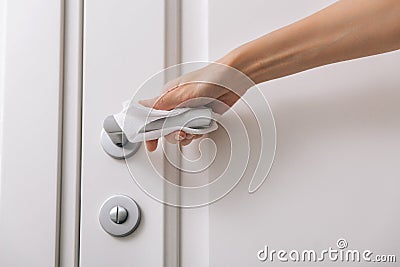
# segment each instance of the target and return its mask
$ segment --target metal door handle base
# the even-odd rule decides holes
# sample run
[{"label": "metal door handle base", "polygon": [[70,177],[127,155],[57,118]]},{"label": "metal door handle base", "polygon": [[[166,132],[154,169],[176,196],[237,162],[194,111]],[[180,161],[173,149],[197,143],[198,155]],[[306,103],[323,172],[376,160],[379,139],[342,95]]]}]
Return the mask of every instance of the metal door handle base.
[{"label": "metal door handle base", "polygon": [[101,133],[101,138],[100,142],[103,149],[107,154],[113,158],[120,160],[123,159],[128,158],[135,154],[139,149],[141,145],[141,142],[135,143],[126,142],[123,146],[119,146],[113,142],[107,133],[103,129]]}]

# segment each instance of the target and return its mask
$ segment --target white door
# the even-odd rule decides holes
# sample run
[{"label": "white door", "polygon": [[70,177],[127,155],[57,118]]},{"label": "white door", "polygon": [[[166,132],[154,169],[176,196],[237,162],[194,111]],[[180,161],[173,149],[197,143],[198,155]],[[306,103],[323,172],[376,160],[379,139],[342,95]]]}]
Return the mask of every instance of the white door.
[{"label": "white door", "polygon": [[[350,249],[371,250],[375,255],[396,254],[396,244],[400,242],[397,228],[400,218],[397,204],[400,198],[397,193],[399,172],[397,165],[400,126],[398,122],[400,92],[397,87],[400,81],[397,71],[400,56],[398,52],[327,66],[263,84],[244,97],[249,106],[239,103],[234,109],[245,125],[229,123],[239,118],[233,113],[228,113],[221,119],[232,132],[220,130],[208,136],[210,142],[196,143],[186,148],[181,156],[180,173],[166,164],[171,158],[166,159],[160,151],[148,156],[143,147],[128,161],[129,171],[124,161],[113,160],[102,151],[98,139],[103,119],[108,115],[119,111],[121,102],[130,98],[147,78],[174,63],[198,60],[216,60],[232,49],[245,42],[302,18],[330,4],[335,1],[269,1],[255,0],[244,2],[239,0],[187,1],[160,1],[133,2],[85,1],[83,95],[83,115],[80,266],[136,265],[141,266],[256,266],[270,263],[261,261],[259,252],[267,247],[271,250],[314,250],[318,253],[330,247],[337,249],[337,241],[344,238]],[[220,177],[226,167],[231,171],[221,179],[231,178],[235,183],[218,197],[212,194],[206,196],[211,203],[202,207],[177,209],[159,203],[152,192],[142,190],[129,172],[135,169],[136,176],[153,178],[157,176],[156,169],[151,163],[162,167],[162,175],[187,186],[199,187]],[[102,230],[98,221],[99,208],[106,199],[115,194],[125,194],[136,200],[144,214],[139,228],[131,235],[123,238],[112,237]],[[203,164],[191,164],[198,157],[197,146],[203,149],[202,157],[214,156],[208,168],[202,169]],[[153,87],[141,94],[142,98],[158,95],[160,88]],[[247,138],[238,140],[235,134],[244,130]],[[262,95],[268,100],[274,117],[272,117]],[[280,264],[276,256],[271,264]],[[227,134],[236,142],[230,144]],[[176,151],[171,148],[172,157],[176,157]],[[330,264],[328,258],[321,264]],[[249,189],[259,188],[250,194]],[[198,200],[199,205],[208,204]]]},{"label": "white door", "polygon": [[[337,249],[337,240],[346,239],[349,249],[372,250],[373,256],[398,254],[400,213],[399,208],[400,194],[398,193],[400,172],[398,163],[400,147],[399,134],[400,95],[398,70],[400,66],[400,52],[388,54],[327,66],[263,84],[259,87],[270,103],[275,120],[277,131],[277,143],[276,156],[270,173],[265,183],[253,194],[248,193],[247,188],[250,182],[252,171],[246,172],[238,186],[224,198],[208,207],[208,236],[209,266],[258,266],[281,263],[276,257],[272,263],[269,257],[264,263],[258,259],[257,253],[268,245],[269,250],[299,250],[314,250],[319,252],[330,247]],[[302,18],[330,4],[335,1],[265,1],[261,0],[243,1],[212,0],[208,2],[208,53],[211,60],[217,59],[236,46]],[[257,102],[255,91],[246,96],[250,103]],[[216,145],[224,142],[218,133],[213,135]],[[218,146],[218,153],[225,152],[227,146]],[[218,174],[211,167],[210,180]],[[251,127],[247,127],[250,134],[256,130]],[[330,264],[328,258],[321,264]],[[184,266],[201,266],[195,264]]]},{"label": "white door", "polygon": [[[149,155],[143,147],[127,161],[113,159],[104,152],[100,144],[100,134],[105,116],[121,111],[121,103],[135,95],[134,100],[156,96],[165,81],[202,63],[190,63],[146,87],[141,86],[148,78],[169,66],[182,62],[215,60],[241,44],[306,16],[334,2],[330,0],[318,1],[167,0],[137,1],[73,0],[44,1],[0,1],[1,115],[0,140],[0,266],[202,266],[258,266],[282,263],[275,252],[273,262],[266,251],[314,250],[318,253],[330,247],[338,250],[338,244],[353,250],[371,250],[373,259],[376,255],[398,255],[400,213],[398,207],[400,132],[399,52],[326,66],[266,83],[251,91],[230,111],[221,118],[219,130],[183,149],[182,154],[175,145],[165,144],[165,153],[159,149]],[[125,195],[134,199],[141,209],[141,224],[131,235],[115,238],[103,230],[99,222],[99,210],[106,199],[115,195]],[[171,184],[180,186],[178,191],[169,189]]]}]

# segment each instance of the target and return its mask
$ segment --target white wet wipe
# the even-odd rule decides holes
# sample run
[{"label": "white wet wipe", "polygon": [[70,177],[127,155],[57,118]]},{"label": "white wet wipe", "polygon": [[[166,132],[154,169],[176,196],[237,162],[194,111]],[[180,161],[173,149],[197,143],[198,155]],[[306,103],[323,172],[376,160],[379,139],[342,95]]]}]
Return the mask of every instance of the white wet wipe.
[{"label": "white wet wipe", "polygon": [[216,130],[218,127],[216,120],[219,115],[213,112],[211,108],[203,106],[192,108],[178,108],[168,111],[149,108],[136,103],[124,102],[123,105],[123,110],[119,113],[113,115],[117,123],[122,130],[128,140],[133,143],[140,142],[146,140],[154,140],[178,130],[184,131],[188,134],[205,134]]}]

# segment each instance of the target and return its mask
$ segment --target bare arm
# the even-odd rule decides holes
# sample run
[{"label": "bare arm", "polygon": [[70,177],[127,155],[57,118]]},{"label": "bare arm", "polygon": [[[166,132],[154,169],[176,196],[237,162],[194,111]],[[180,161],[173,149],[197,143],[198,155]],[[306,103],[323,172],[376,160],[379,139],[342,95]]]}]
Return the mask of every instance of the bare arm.
[{"label": "bare arm", "polygon": [[342,61],[378,54],[400,49],[400,1],[396,0],[342,0],[300,21],[263,36],[236,49],[219,61],[235,67],[248,75],[255,83],[259,83],[285,76],[316,67]]},{"label": "bare arm", "polygon": [[[224,64],[239,70],[248,76],[256,84],[282,77],[320,66],[347,60],[388,52],[400,49],[400,0],[342,0],[304,19],[258,38],[235,49],[216,62]],[[169,110],[181,105],[189,100],[204,97],[209,97],[225,104],[230,107],[240,98],[241,94],[210,84],[190,84],[190,81],[211,81],[216,79],[215,69],[210,65],[194,72],[186,74],[174,80],[166,85],[165,93],[154,99],[142,101],[142,104],[159,109]],[[189,144],[193,136],[187,137],[184,132],[179,132],[179,138],[174,138],[181,140],[183,145]],[[148,150],[153,151],[157,146],[157,140],[147,142]],[[244,88],[244,92],[249,88]],[[210,102],[210,106],[215,107]]]}]

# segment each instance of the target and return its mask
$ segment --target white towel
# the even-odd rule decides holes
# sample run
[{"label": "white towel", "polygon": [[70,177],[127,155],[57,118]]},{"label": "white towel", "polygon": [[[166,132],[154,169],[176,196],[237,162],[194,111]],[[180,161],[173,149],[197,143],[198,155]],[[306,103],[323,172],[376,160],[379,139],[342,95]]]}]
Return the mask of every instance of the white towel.
[{"label": "white towel", "polygon": [[181,130],[189,134],[205,134],[216,130],[218,126],[215,120],[219,115],[215,113],[208,107],[184,108],[178,108],[168,111],[152,109],[135,103],[131,103],[127,101],[123,103],[123,110],[119,113],[113,115],[116,121],[128,140],[133,143],[140,142],[146,140],[154,140],[178,130]]}]

